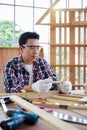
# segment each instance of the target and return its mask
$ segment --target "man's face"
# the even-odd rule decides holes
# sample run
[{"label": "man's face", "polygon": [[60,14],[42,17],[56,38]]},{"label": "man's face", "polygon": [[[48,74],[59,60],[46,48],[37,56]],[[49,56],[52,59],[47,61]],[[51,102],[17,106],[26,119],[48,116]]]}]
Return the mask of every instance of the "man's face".
[{"label": "man's face", "polygon": [[25,44],[22,48],[21,47],[23,59],[25,63],[31,63],[36,60],[36,59],[39,55],[39,54],[41,47],[39,44],[39,40],[37,39],[31,39],[27,40],[26,46]]}]

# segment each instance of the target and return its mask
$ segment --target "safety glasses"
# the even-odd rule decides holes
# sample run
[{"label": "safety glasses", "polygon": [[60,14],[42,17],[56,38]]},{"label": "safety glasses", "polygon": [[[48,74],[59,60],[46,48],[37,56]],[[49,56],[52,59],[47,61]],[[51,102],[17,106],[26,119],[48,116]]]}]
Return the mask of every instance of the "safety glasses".
[{"label": "safety glasses", "polygon": [[36,50],[40,51],[42,47],[40,46],[35,46],[29,45],[31,46],[27,45],[23,45],[24,48],[31,50],[31,51]]}]

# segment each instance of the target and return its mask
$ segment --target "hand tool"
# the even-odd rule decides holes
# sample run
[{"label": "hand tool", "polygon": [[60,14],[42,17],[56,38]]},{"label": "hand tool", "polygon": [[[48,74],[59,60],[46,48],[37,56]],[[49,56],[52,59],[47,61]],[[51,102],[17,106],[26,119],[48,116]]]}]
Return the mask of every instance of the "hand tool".
[{"label": "hand tool", "polygon": [[7,112],[7,107],[6,107],[4,99],[0,98],[0,102],[5,113]]},{"label": "hand tool", "polygon": [[87,119],[83,118],[79,118],[75,116],[73,116],[59,112],[55,111],[51,109],[48,109],[42,106],[43,107],[38,107],[41,109],[46,110],[44,111],[48,112],[54,116],[62,120],[69,122],[76,123],[80,124],[87,125]]},{"label": "hand tool", "polygon": [[1,122],[0,124],[1,128],[3,128],[5,130],[12,130],[19,127],[21,124],[25,123],[31,125],[35,125],[37,123],[38,119],[39,116],[37,114],[25,112],[21,110],[22,111],[14,110],[7,110],[7,108],[5,104],[5,102],[3,98],[0,98],[0,101],[2,105],[4,111],[10,118],[11,116],[11,118]]},{"label": "hand tool", "polygon": [[87,125],[87,119],[83,118],[77,118],[79,117],[69,115],[62,113],[54,111],[51,113],[51,114],[56,117],[65,121],[75,123],[86,125]]}]

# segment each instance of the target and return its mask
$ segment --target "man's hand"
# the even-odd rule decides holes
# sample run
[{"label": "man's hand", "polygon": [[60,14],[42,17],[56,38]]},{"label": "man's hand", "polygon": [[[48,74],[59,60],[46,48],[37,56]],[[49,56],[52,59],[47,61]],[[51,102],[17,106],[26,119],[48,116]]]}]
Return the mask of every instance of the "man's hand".
[{"label": "man's hand", "polygon": [[67,93],[71,93],[72,89],[72,83],[69,81],[64,81],[64,82],[60,84],[59,89],[62,91],[60,92]]},{"label": "man's hand", "polygon": [[38,92],[48,92],[49,90],[52,86],[52,84],[53,80],[50,78],[46,78],[48,79],[40,80],[32,84],[32,90]]}]

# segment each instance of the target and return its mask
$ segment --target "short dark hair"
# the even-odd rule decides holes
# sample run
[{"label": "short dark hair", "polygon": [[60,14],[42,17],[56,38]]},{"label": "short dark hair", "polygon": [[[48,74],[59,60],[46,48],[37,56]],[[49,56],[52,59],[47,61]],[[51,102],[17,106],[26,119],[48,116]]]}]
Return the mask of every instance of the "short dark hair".
[{"label": "short dark hair", "polygon": [[26,44],[27,40],[33,38],[34,39],[38,39],[39,41],[39,36],[40,38],[39,34],[38,34],[35,32],[26,32],[22,34],[21,34],[19,38],[19,45],[21,46]]}]

